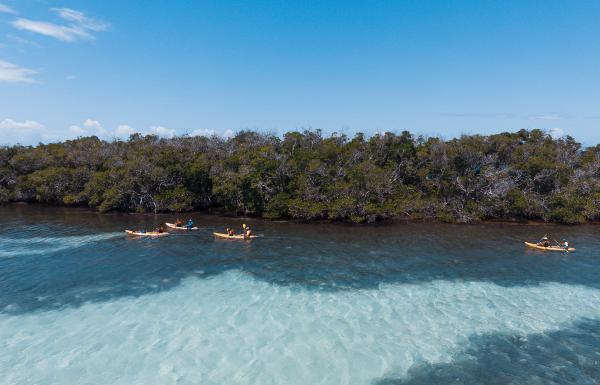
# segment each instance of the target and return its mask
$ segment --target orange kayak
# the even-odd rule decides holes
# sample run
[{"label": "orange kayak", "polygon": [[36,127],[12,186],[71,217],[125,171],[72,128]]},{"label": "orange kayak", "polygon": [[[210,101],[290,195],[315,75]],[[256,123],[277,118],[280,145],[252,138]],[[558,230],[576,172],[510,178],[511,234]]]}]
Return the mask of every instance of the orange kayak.
[{"label": "orange kayak", "polygon": [[566,250],[562,247],[558,246],[549,246],[547,247],[541,246],[535,243],[528,242],[524,242],[527,247],[538,250],[545,251],[549,251],[568,252],[572,252],[576,250],[575,248],[571,248],[571,247]]}]

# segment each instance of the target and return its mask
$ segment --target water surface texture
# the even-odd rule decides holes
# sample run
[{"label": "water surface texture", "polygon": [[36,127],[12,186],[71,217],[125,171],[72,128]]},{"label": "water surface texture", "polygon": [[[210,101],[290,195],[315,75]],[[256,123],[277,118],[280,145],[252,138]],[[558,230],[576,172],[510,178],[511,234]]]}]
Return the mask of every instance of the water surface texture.
[{"label": "water surface texture", "polygon": [[[147,229],[174,218],[168,215],[100,214],[86,210],[14,205],[0,207],[0,369],[3,384],[316,384],[596,384],[600,382],[600,242],[597,226],[404,224],[380,226],[311,225],[248,221],[264,238],[241,242],[213,239],[212,232],[227,226],[241,227],[242,220],[192,215],[202,230],[190,233],[177,233],[161,239],[133,239],[124,235],[124,228]],[[544,232],[569,239],[578,252],[567,254],[525,250],[522,241],[538,239]]]}]

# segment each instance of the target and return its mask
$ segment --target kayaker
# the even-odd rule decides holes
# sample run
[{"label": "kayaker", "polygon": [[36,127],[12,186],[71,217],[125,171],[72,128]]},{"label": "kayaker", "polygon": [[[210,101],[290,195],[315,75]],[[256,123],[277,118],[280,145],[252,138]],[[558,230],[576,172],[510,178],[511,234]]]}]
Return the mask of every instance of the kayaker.
[{"label": "kayaker", "polygon": [[549,247],[549,240],[547,236],[548,235],[544,235],[541,239],[537,244],[538,246]]},{"label": "kayaker", "polygon": [[191,218],[187,221],[187,228],[190,229],[194,227],[194,223]]},{"label": "kayaker", "polygon": [[245,229],[245,234],[244,232],[245,237],[248,237],[252,236],[252,232],[250,228],[251,227],[246,226]]},{"label": "kayaker", "polygon": [[181,219],[177,219],[175,223],[175,226],[178,227],[182,227],[183,225],[183,221]]},{"label": "kayaker", "polygon": [[568,251],[569,249],[569,244],[567,240],[565,239],[562,240],[562,245],[565,250]]},{"label": "kayaker", "polygon": [[234,230],[231,228],[227,228],[227,234],[230,236],[234,236],[235,234]]},{"label": "kayaker", "polygon": [[156,228],[155,231],[157,233],[164,233],[164,228],[161,226],[160,226]]}]

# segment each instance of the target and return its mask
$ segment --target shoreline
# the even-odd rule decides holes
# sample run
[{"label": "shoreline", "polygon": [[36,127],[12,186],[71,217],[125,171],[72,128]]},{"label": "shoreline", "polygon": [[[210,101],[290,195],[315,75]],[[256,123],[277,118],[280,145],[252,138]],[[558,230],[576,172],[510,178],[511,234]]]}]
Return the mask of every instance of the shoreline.
[{"label": "shoreline", "polygon": [[282,223],[316,225],[333,225],[359,227],[367,227],[392,226],[406,224],[423,224],[460,225],[468,226],[485,225],[543,226],[544,225],[572,227],[591,225],[600,225],[600,221],[589,221],[584,223],[568,224],[528,219],[524,220],[512,219],[494,219],[480,220],[468,222],[448,222],[433,218],[394,217],[380,220],[373,222],[357,223],[341,221],[323,220],[304,221],[291,219],[271,219],[267,218],[250,216],[232,215],[218,209],[209,209],[198,211],[168,212],[132,212],[114,211],[102,212],[96,209],[86,206],[64,205],[55,205],[43,203],[19,202],[0,203],[0,207],[21,206],[50,208],[55,209],[63,209],[81,211],[93,214],[111,216],[116,215],[139,216],[177,216],[196,215],[209,216],[215,218],[222,218],[230,220],[249,221],[258,221],[272,223]]}]

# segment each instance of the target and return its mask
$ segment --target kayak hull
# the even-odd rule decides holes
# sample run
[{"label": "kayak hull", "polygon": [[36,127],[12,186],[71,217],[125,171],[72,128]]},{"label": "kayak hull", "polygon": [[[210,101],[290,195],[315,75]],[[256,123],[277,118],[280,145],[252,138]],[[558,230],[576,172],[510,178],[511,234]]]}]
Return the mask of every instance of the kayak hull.
[{"label": "kayak hull", "polygon": [[199,228],[197,227],[188,228],[187,226],[177,226],[173,223],[171,223],[165,222],[165,225],[170,228],[179,230],[190,231],[199,230]]},{"label": "kayak hull", "polygon": [[163,232],[164,233],[152,232],[147,232],[143,233],[130,230],[125,230],[125,232],[129,235],[133,236],[146,237],[158,237],[167,236],[168,234],[169,233]]},{"label": "kayak hull", "polygon": [[[558,246],[550,246],[548,247],[540,246],[535,243],[528,242],[524,242],[526,246],[527,247],[538,250],[543,251],[552,251],[563,252],[568,251],[563,248]],[[576,250],[575,248],[570,248],[569,247],[568,252],[572,252]]]},{"label": "kayak hull", "polygon": [[246,237],[242,235],[235,235],[231,236],[226,233],[222,233],[214,232],[214,236],[218,238],[224,239],[239,240],[244,240],[257,238],[261,237],[257,235],[252,235],[248,237]]}]

